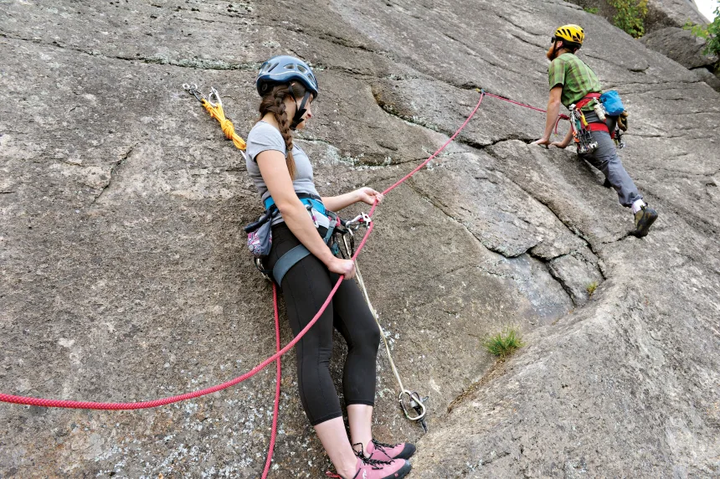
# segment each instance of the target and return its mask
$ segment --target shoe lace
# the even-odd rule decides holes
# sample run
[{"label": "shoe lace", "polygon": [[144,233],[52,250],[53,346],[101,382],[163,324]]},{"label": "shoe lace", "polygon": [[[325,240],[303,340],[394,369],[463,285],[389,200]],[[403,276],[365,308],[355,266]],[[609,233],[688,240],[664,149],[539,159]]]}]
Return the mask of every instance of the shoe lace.
[{"label": "shoe lace", "polygon": [[372,443],[374,444],[376,448],[381,450],[382,452],[386,452],[385,449],[388,448],[392,449],[393,448],[397,446],[398,445],[386,444],[388,443],[383,443],[374,439],[372,439]]},{"label": "shoe lace", "polygon": [[[391,464],[391,461],[385,461],[374,459],[369,458],[364,456],[364,448],[362,443],[357,443],[352,445],[356,456],[362,460],[365,465],[371,465],[372,469],[377,470],[381,469],[385,466]],[[355,446],[359,446],[359,450],[355,449]]]}]

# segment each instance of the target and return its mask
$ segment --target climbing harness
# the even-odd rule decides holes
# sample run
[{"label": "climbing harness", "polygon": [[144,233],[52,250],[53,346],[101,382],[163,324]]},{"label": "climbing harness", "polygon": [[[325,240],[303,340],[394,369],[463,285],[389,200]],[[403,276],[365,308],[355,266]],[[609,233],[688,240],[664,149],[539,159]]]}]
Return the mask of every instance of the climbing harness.
[{"label": "climbing harness", "polygon": [[[254,257],[254,262],[256,266],[266,279],[275,281],[279,287],[282,283],[283,277],[294,265],[310,254],[306,247],[300,244],[289,250],[277,260],[272,270],[266,269],[264,265],[270,252],[272,243],[272,223],[279,213],[272,197],[268,197],[264,202],[266,209],[265,213],[256,221],[243,228],[248,235],[248,246]],[[320,198],[314,195],[298,193],[298,197],[305,206],[310,217],[323,238],[324,242],[330,247],[334,254],[337,254],[337,246],[333,240],[336,229],[341,226],[341,220],[334,212],[326,210]]]}]

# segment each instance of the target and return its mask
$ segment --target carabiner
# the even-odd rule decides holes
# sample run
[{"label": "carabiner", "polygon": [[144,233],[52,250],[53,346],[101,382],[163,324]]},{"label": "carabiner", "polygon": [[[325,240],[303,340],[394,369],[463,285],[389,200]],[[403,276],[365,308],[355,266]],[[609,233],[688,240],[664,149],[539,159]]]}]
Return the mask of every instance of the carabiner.
[{"label": "carabiner", "polygon": [[197,88],[197,84],[190,84],[184,83],[182,86],[186,91],[194,96],[198,101],[202,102],[203,100],[202,94],[201,94]]},{"label": "carabiner", "polygon": [[351,220],[345,223],[346,228],[352,233],[352,230],[357,231],[362,224],[368,226],[372,221],[370,216],[363,212]]},{"label": "carabiner", "polygon": [[[209,102],[211,106],[215,107],[219,106],[222,107],[222,102],[218,92],[214,87],[211,87],[211,90],[208,96],[208,102]],[[215,102],[213,102],[213,97],[215,100]]]},{"label": "carabiner", "polygon": [[[413,421],[422,421],[426,414],[426,409],[421,398],[419,396],[417,392],[411,392],[407,390],[404,390],[399,393],[398,400],[403,411],[407,419]],[[410,415],[403,399],[403,395],[407,395],[410,401],[410,406],[418,413],[415,417]]]}]

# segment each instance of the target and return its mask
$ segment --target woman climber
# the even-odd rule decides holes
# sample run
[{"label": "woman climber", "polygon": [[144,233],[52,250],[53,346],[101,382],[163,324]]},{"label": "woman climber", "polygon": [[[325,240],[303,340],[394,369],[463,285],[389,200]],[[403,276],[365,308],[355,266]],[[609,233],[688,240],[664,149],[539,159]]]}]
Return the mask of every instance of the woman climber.
[{"label": "woman climber", "polygon": [[[390,445],[374,441],[371,430],[376,378],[376,359],[380,333],[371,313],[354,281],[346,281],[355,275],[354,261],[336,258],[324,240],[332,213],[357,202],[373,204],[382,200],[382,195],[368,186],[339,196],[321,198],[314,185],[312,164],[304,151],[293,143],[292,130],[303,129],[312,115],[311,108],[318,95],[317,81],[310,67],[302,60],[289,56],[277,56],[263,63],[256,79],[256,87],[262,98],[259,109],[261,118],[250,131],[247,140],[247,169],[261,196],[266,209],[275,208],[280,212],[272,221],[272,246],[266,262],[282,289],[293,334],[297,335],[320,309],[341,274],[345,277],[329,306],[296,346],[299,392],[304,409],[340,478],[347,479],[403,478],[412,468],[407,459],[416,451],[410,443]],[[337,328],[347,342],[348,350],[343,376],[343,389],[349,423],[350,439],[346,431],[339,400],[328,367],[332,349],[333,328]],[[297,260],[280,259],[300,244],[309,252]],[[281,260],[284,268],[275,268]]]}]

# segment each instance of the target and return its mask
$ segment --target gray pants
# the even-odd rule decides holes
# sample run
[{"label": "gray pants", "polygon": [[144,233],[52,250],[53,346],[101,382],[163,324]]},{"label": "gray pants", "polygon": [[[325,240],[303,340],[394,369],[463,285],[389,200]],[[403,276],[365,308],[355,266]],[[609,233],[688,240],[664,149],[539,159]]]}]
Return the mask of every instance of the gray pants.
[{"label": "gray pants", "polygon": [[611,185],[616,190],[620,204],[626,207],[630,207],[634,201],[642,198],[633,181],[624,168],[616,150],[614,141],[610,136],[610,134],[603,131],[592,131],[593,138],[598,142],[598,147],[592,154],[579,155],[582,159],[586,160],[592,165],[603,173]]}]

